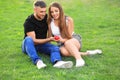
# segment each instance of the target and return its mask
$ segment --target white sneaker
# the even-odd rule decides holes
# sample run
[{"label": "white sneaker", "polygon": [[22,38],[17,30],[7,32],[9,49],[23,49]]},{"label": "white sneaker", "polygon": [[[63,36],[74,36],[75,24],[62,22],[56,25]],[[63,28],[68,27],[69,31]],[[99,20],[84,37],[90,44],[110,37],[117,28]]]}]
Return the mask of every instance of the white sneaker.
[{"label": "white sneaker", "polygon": [[100,54],[102,54],[102,50],[97,49],[95,50],[89,50],[87,51],[88,55]]},{"label": "white sneaker", "polygon": [[45,65],[42,60],[38,60],[36,65],[38,69],[45,68],[46,67],[46,63]]},{"label": "white sneaker", "polygon": [[73,66],[73,62],[71,61],[58,61],[57,63],[53,65],[53,67],[60,68],[71,68]]},{"label": "white sneaker", "polygon": [[76,67],[81,67],[85,65],[85,61],[82,59],[77,59],[76,62]]}]

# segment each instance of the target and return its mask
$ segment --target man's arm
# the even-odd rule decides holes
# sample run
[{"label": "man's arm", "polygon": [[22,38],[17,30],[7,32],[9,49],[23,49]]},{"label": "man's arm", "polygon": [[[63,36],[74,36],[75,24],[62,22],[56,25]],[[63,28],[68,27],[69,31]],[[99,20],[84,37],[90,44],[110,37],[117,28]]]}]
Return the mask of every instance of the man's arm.
[{"label": "man's arm", "polygon": [[30,31],[32,32],[27,32],[27,36],[33,37],[32,38],[35,45],[39,44],[43,44],[47,42],[51,41],[55,38],[52,37],[44,39],[36,39],[36,36],[34,31]]}]

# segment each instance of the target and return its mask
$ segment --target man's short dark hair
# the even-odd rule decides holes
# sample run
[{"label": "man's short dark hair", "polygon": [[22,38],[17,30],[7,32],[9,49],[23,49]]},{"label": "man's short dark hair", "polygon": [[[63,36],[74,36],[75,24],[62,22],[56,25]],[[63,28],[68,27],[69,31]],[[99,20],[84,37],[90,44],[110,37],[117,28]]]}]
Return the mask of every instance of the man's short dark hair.
[{"label": "man's short dark hair", "polygon": [[46,3],[45,2],[41,0],[38,0],[34,2],[34,7],[38,7],[45,8],[46,7]]}]

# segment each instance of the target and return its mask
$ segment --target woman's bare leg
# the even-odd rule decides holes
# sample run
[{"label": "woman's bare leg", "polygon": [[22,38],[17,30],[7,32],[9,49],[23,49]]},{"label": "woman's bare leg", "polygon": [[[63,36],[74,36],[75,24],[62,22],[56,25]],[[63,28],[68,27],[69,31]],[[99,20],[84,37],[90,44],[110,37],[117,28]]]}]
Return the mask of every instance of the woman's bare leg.
[{"label": "woman's bare leg", "polygon": [[70,54],[71,55],[76,59],[76,67],[84,66],[85,63],[81,56],[80,51],[79,53],[80,46],[79,42],[75,39],[73,39],[75,38],[71,39],[65,42],[64,44],[65,48]]},{"label": "woman's bare leg", "polygon": [[76,67],[84,66],[85,63],[81,56],[90,55],[97,54],[97,53],[101,54],[103,52],[99,50],[91,50],[84,52],[79,52],[80,46],[79,42],[75,39],[71,39],[67,41],[63,44],[65,45],[61,47],[60,50],[62,54],[62,55],[67,56],[73,56],[76,60]]},{"label": "woman's bare leg", "polygon": [[61,46],[60,49],[62,55],[65,56],[72,56],[66,49],[64,46]]},{"label": "woman's bare leg", "polygon": [[85,56],[88,55],[88,52],[79,52],[79,53],[81,56]]},{"label": "woman's bare leg", "polygon": [[79,53],[79,49],[80,45],[78,43],[77,45],[77,40],[73,39],[69,39],[71,40],[67,40],[64,44],[65,47],[70,54],[76,58],[74,59],[81,59],[81,55]]}]

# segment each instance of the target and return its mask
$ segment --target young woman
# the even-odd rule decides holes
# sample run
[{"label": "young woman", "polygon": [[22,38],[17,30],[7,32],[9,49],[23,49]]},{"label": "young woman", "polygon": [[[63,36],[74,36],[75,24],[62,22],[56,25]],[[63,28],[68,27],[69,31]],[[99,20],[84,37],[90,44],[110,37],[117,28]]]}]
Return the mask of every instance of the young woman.
[{"label": "young woman", "polygon": [[62,8],[60,4],[56,2],[53,2],[49,7],[48,15],[48,19],[49,33],[48,32],[49,37],[52,36],[60,36],[58,37],[60,38],[55,41],[59,44],[61,53],[64,56],[73,56],[76,60],[76,65],[74,66],[79,67],[80,67],[85,65],[85,61],[82,59],[81,55],[86,55],[95,54],[100,53],[98,54],[102,53],[102,51],[97,49],[97,50],[83,52],[79,52],[81,48],[82,44],[81,46],[81,40],[80,36],[77,36],[74,32],[74,26],[73,19],[71,17],[65,16]]}]

